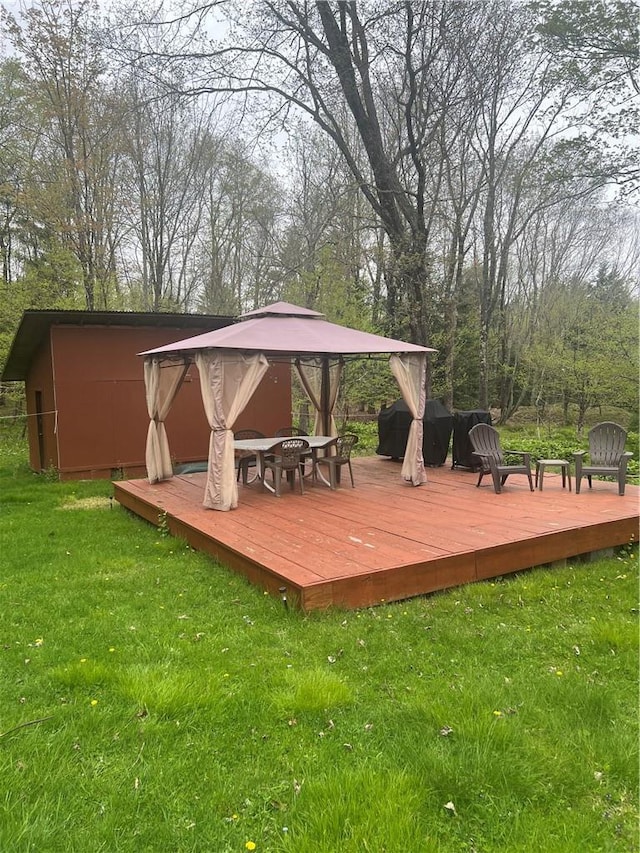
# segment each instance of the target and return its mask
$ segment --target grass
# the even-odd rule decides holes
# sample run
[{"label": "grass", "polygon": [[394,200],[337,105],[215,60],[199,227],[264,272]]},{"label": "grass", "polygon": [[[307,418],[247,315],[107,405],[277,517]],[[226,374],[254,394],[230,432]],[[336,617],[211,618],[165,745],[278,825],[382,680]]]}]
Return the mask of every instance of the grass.
[{"label": "grass", "polygon": [[535,571],[409,601],[352,612],[297,614],[207,558],[130,515],[110,501],[111,487],[107,482],[55,483],[27,471],[22,443],[5,438],[0,444],[0,849],[5,853],[65,851],[230,851],[305,853],[449,851],[638,851],[638,574],[636,549],[624,549],[610,560]]}]

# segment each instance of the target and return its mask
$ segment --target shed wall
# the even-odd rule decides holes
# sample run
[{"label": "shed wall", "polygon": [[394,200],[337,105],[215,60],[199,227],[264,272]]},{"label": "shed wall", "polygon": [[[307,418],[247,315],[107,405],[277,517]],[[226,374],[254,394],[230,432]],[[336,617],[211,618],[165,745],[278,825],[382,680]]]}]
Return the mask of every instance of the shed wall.
[{"label": "shed wall", "polygon": [[[145,473],[144,455],[148,424],[143,373],[143,361],[136,353],[185,337],[185,328],[170,328],[56,325],[51,327],[48,394],[57,412],[57,458],[50,462],[58,468],[61,478],[139,476]],[[209,430],[202,405],[197,367],[192,366],[167,419],[166,426],[172,455],[177,463],[206,459],[208,454]],[[236,424],[236,429],[252,427],[271,435],[279,427],[290,422],[291,400],[290,367],[279,363],[271,367],[251,402]],[[46,371],[34,365],[27,381],[27,397],[34,400],[35,383],[44,384]],[[53,420],[47,423],[47,442],[54,442]]]},{"label": "shed wall", "polygon": [[58,467],[58,455],[56,421],[56,404],[53,377],[52,354],[49,340],[44,340],[31,364],[28,382],[26,384],[27,427],[30,465],[33,470],[39,471]]}]

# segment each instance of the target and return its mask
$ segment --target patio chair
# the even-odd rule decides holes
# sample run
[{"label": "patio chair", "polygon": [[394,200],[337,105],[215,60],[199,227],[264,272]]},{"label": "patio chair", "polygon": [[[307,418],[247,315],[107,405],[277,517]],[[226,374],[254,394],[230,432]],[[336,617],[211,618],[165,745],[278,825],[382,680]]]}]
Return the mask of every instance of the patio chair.
[{"label": "patio chair", "polygon": [[299,477],[301,494],[304,494],[304,454],[309,452],[309,442],[302,438],[296,437],[285,438],[270,449],[270,455],[264,458],[265,469],[273,471],[273,488],[276,496],[280,496],[280,490],[282,474],[284,472],[293,490],[295,483],[295,476],[297,471]]},{"label": "patio chair", "polygon": [[[254,481],[257,477],[257,471],[249,481],[249,468],[257,468],[257,460],[256,455],[246,451],[239,451],[236,456],[237,478],[238,482],[242,476],[242,481],[245,485]],[[238,440],[255,439],[265,438],[263,433],[259,431],[251,429],[245,429],[234,432],[234,438]]]},{"label": "patio chair", "polygon": [[[525,474],[528,478],[531,492],[534,491],[530,460],[530,453],[520,451],[502,450],[498,431],[488,424],[480,423],[471,428],[468,435],[472,445],[474,455],[480,460],[481,466],[477,487],[479,487],[484,475],[491,473],[495,492],[499,495],[508,476],[515,474]],[[520,464],[506,464],[505,455],[517,456],[521,458]]]},{"label": "patio chair", "polygon": [[[305,435],[306,433],[302,430],[296,427],[291,426],[289,427],[284,427],[276,430],[275,435],[277,437],[293,437]],[[310,452],[302,454],[303,460],[303,472],[305,476],[307,476],[306,467],[304,463],[312,458],[313,454]]]},{"label": "patio chair", "polygon": [[[348,466],[352,488],[355,487],[350,457],[353,447],[358,443],[358,435],[347,433],[337,437],[325,447],[327,455],[320,457],[316,460],[316,469],[320,477],[330,488],[335,490],[340,481],[340,471],[343,466]],[[328,467],[329,478],[328,482],[323,476],[319,469],[321,465]]]},{"label": "patio chair", "polygon": [[295,427],[291,426],[289,427],[284,427],[276,430],[275,435],[277,437],[291,437],[305,435],[303,431]]},{"label": "patio chair", "polygon": [[604,422],[594,426],[589,432],[588,436],[589,448],[589,465],[584,465],[584,457],[587,451],[576,452],[572,453],[575,464],[576,495],[580,493],[581,481],[583,475],[587,477],[589,488],[592,488],[592,475],[617,478],[619,495],[623,496],[625,492],[627,465],[633,454],[624,450],[626,441],[627,433],[621,426],[611,422]]}]

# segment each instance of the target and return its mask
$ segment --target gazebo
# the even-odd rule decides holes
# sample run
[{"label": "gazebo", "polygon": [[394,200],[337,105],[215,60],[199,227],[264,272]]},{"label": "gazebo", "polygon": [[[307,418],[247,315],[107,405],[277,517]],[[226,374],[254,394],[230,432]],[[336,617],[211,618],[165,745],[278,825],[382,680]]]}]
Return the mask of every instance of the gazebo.
[{"label": "gazebo", "polygon": [[238,492],[235,474],[233,425],[253,394],[271,361],[287,360],[295,365],[302,385],[316,412],[314,432],[319,435],[335,435],[337,431],[333,415],[345,358],[388,354],[390,367],[413,418],[409,433],[401,475],[403,479],[417,486],[426,482],[422,448],[427,356],[433,349],[372,334],[328,322],[321,313],[284,302],[278,302],[240,316],[235,324],[143,352],[147,406],[150,419],[146,449],[147,474],[151,483],[169,479],[174,475],[164,421],[190,365],[195,362],[198,367],[203,404],[211,430],[204,507],[225,511],[238,507]]}]

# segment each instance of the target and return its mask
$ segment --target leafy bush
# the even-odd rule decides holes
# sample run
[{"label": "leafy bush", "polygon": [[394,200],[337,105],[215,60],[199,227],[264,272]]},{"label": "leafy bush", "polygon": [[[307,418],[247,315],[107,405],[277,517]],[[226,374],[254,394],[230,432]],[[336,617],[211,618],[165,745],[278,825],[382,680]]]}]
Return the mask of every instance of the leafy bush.
[{"label": "leafy bush", "polygon": [[339,431],[353,433],[358,436],[358,443],[354,450],[354,454],[360,456],[374,455],[378,445],[378,433],[377,422],[348,421],[343,429]]},{"label": "leafy bush", "polygon": [[[525,451],[530,453],[532,464],[536,463],[539,458],[557,458],[571,461],[573,453],[582,450],[588,450],[588,439],[587,435],[578,438],[572,428],[557,429],[545,436],[533,436],[524,430],[505,428],[500,428],[501,442],[504,449]],[[637,478],[639,471],[638,433],[628,432],[626,448],[634,454],[628,465],[628,475]]]},{"label": "leafy bush", "polygon": [[545,458],[549,459],[554,458],[571,460],[573,452],[586,449],[585,442],[570,439],[562,435],[540,438],[523,435],[513,435],[503,432],[501,440],[503,449],[530,452],[533,464],[539,459]]},{"label": "leafy bush", "polygon": [[634,457],[633,461],[637,461],[640,456],[640,434],[636,431],[629,431],[627,435],[626,449],[632,452]]},{"label": "leafy bush", "polygon": [[28,451],[24,418],[6,417],[8,418],[0,418],[0,468],[5,468],[13,472],[27,468]]}]

